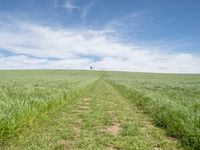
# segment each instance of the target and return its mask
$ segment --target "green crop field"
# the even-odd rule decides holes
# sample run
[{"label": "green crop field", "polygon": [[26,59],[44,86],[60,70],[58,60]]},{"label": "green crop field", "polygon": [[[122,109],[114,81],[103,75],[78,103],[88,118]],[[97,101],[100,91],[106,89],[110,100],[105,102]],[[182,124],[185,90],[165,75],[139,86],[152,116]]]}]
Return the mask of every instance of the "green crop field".
[{"label": "green crop field", "polygon": [[127,73],[109,73],[108,78],[114,86],[118,88],[121,92],[135,104],[140,108],[145,110],[154,120],[157,125],[166,129],[168,135],[179,139],[185,144],[190,146],[195,149],[200,149],[200,75],[191,75],[163,74],[159,74]]},{"label": "green crop field", "polygon": [[196,150],[200,149],[200,75],[172,74],[161,74],[141,73],[119,72],[91,71],[57,70],[30,70],[24,71],[0,71],[0,149],[4,150],[39,150],[90,149],[113,149],[148,150],[159,150],[192,149]]},{"label": "green crop field", "polygon": [[46,112],[52,108],[58,107],[68,102],[68,100],[72,99],[82,93],[81,89],[87,86],[96,80],[97,78],[94,74],[85,72],[71,71],[1,71],[0,74],[0,139],[3,140],[3,138],[19,129],[28,123],[30,123],[34,118],[38,117],[41,113]]}]

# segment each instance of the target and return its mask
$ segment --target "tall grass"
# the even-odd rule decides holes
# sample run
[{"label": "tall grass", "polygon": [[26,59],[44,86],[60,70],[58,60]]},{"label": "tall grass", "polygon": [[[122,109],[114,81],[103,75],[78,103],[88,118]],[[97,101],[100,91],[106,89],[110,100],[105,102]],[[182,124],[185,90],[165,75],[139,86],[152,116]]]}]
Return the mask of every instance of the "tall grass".
[{"label": "tall grass", "polygon": [[34,120],[50,110],[54,109],[68,103],[70,100],[75,98],[81,95],[87,87],[93,83],[97,78],[97,74],[85,71],[67,71],[47,70],[45,71],[0,71],[0,141],[3,141],[8,136],[18,132],[24,126],[31,123]]},{"label": "tall grass", "polygon": [[168,134],[181,140],[184,145],[189,145],[193,149],[200,149],[200,75],[193,75],[159,74],[153,74],[131,73],[114,73],[110,72],[107,78],[110,82],[135,104],[139,107],[145,110],[154,120],[157,125],[165,128]]}]

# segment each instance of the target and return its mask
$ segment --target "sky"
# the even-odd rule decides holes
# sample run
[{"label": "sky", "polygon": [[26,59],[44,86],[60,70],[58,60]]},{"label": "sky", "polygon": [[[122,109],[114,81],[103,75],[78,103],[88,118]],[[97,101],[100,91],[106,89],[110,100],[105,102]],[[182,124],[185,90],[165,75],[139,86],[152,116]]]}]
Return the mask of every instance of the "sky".
[{"label": "sky", "polygon": [[0,69],[89,69],[91,65],[97,70],[111,70],[141,72],[181,73],[200,73],[200,1],[198,0],[0,0]]}]

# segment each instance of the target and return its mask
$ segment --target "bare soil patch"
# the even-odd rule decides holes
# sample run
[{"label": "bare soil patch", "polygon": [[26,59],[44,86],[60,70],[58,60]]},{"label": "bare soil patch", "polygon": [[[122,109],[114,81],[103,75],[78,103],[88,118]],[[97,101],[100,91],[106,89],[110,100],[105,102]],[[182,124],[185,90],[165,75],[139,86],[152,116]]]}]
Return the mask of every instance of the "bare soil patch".
[{"label": "bare soil patch", "polygon": [[118,123],[114,122],[113,124],[106,129],[106,132],[110,134],[115,135],[119,134],[121,130],[121,126],[120,123]]},{"label": "bare soil patch", "polygon": [[122,149],[117,147],[113,145],[109,145],[109,146],[108,150],[122,150]]},{"label": "bare soil patch", "polygon": [[72,150],[73,149],[74,141],[70,140],[66,140],[62,139],[58,141],[58,144],[64,145],[66,150]]},{"label": "bare soil patch", "polygon": [[77,109],[80,111],[85,111],[89,109],[91,107],[87,106],[82,106]]},{"label": "bare soil patch", "polygon": [[73,128],[77,136],[81,136],[80,135],[81,130],[79,126],[74,126],[74,128]]},{"label": "bare soil patch", "polygon": [[164,150],[160,147],[154,147],[154,149],[152,150]]},{"label": "bare soil patch", "polygon": [[86,102],[90,102],[91,98],[84,98],[83,101]]}]

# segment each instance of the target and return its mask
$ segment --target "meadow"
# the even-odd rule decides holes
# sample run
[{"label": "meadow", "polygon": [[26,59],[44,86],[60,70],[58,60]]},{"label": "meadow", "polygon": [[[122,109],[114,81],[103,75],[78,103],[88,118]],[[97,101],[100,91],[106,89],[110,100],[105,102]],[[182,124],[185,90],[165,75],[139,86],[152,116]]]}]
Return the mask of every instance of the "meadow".
[{"label": "meadow", "polygon": [[181,140],[184,145],[188,145],[194,149],[200,149],[200,75],[174,74],[168,74],[134,73],[110,72],[107,76],[107,78],[115,87],[121,91],[123,95],[129,99],[141,109],[145,111],[149,116],[153,118],[155,123],[162,128],[166,129],[168,135]]},{"label": "meadow", "polygon": [[38,117],[40,117],[50,110],[58,108],[67,103],[72,99],[79,96],[83,93],[83,89],[96,80],[97,76],[94,74],[88,72],[76,71],[55,71],[48,70],[44,71],[37,70],[35,71],[1,71],[0,74],[0,141],[4,140],[7,136],[12,135],[26,125],[31,123]]},{"label": "meadow", "polygon": [[22,150],[29,149],[90,149],[142,149],[146,150],[153,149],[164,149],[168,150],[177,149],[191,149],[198,150],[200,146],[200,75],[172,74],[136,73],[124,72],[90,71],[66,70],[29,70],[27,71],[20,70],[16,71],[0,71],[0,149],[18,149]]}]

